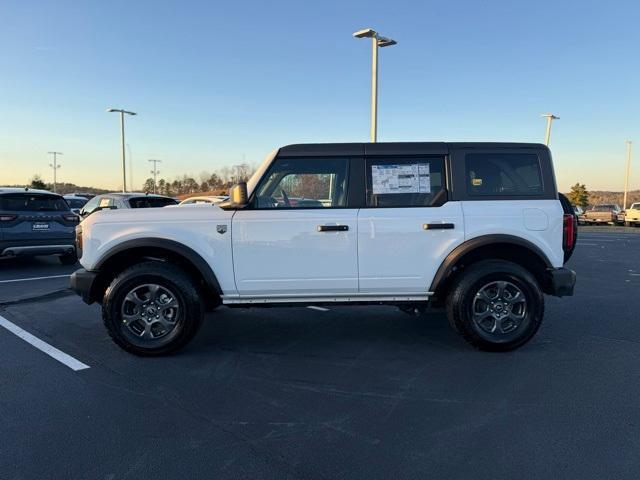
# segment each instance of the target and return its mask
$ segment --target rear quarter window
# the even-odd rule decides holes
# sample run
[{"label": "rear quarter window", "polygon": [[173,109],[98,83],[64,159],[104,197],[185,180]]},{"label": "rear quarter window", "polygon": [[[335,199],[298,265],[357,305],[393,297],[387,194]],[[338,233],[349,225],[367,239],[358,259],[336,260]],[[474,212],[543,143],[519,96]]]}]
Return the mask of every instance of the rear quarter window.
[{"label": "rear quarter window", "polygon": [[465,177],[467,193],[471,196],[532,196],[544,194],[544,188],[539,158],[537,154],[529,153],[472,153],[465,156]]},{"label": "rear quarter window", "polygon": [[40,194],[16,193],[18,194],[8,194],[0,196],[0,210],[17,212],[24,211],[69,211],[69,206],[61,196]]}]

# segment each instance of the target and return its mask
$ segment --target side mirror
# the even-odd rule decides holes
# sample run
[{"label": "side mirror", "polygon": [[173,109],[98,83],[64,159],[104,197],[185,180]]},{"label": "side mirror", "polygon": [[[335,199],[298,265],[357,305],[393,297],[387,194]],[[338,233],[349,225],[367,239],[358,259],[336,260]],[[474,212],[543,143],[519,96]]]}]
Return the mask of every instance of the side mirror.
[{"label": "side mirror", "polygon": [[229,193],[229,199],[231,203],[235,206],[243,206],[247,205],[248,201],[248,197],[247,186],[246,182],[240,182],[230,188]]}]

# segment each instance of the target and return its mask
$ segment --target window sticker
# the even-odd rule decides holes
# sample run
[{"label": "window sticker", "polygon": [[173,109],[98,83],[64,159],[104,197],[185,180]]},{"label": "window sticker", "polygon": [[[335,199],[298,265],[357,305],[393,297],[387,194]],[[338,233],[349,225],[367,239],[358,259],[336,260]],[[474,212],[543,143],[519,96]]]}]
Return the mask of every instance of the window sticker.
[{"label": "window sticker", "polygon": [[481,178],[473,178],[472,181],[472,185],[475,186],[482,186],[483,182]]},{"label": "window sticker", "polygon": [[424,193],[431,193],[430,164],[426,163],[409,164],[371,165],[372,184],[373,194]]}]

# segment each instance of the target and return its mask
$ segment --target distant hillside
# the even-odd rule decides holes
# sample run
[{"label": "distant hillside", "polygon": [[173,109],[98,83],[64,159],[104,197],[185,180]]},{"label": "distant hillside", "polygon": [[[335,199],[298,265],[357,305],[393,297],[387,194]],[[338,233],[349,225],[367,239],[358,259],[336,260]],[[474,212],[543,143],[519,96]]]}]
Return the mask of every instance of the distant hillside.
[{"label": "distant hillside", "polygon": [[[95,195],[97,195],[110,192],[111,191],[94,187],[80,186],[70,183],[58,183],[56,186],[56,193],[63,195],[74,193],[89,193]],[[35,187],[31,185],[6,185],[9,187],[13,187],[22,188],[26,187],[33,188],[43,188],[43,187]],[[53,185],[49,183],[44,183],[44,190],[53,191]]]},{"label": "distant hillside", "polygon": [[[589,191],[589,205],[591,206],[599,204],[619,204],[622,208],[623,200],[623,192],[597,191]],[[640,190],[628,191],[627,203],[640,202]]]}]

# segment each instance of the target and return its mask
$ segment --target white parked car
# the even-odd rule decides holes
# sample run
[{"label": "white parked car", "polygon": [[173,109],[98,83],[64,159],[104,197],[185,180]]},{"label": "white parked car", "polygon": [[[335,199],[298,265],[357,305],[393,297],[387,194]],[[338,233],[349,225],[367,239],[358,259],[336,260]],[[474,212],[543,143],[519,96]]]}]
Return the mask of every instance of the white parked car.
[{"label": "white parked car", "polygon": [[210,208],[177,208],[101,211],[87,217],[77,229],[77,251],[84,268],[72,274],[71,287],[88,303],[101,302],[104,322],[113,340],[126,351],[141,355],[159,355],[177,350],[192,340],[206,313],[221,304],[234,307],[340,304],[393,304],[410,311],[430,305],[444,305],[451,324],[471,345],[484,350],[502,351],[517,348],[530,340],[539,328],[544,314],[543,294],[572,295],[576,274],[563,266],[575,244],[575,220],[569,202],[565,212],[558,196],[549,149],[537,144],[462,143],[359,143],[341,144],[289,145],[270,155],[247,184],[233,186],[230,200]]},{"label": "white parked car", "polygon": [[219,196],[197,196],[188,198],[180,202],[180,205],[184,205],[207,204],[215,204],[227,201],[230,197],[221,195]]},{"label": "white parked car", "polygon": [[626,226],[636,226],[640,225],[640,201],[632,204],[625,212],[624,220]]}]

